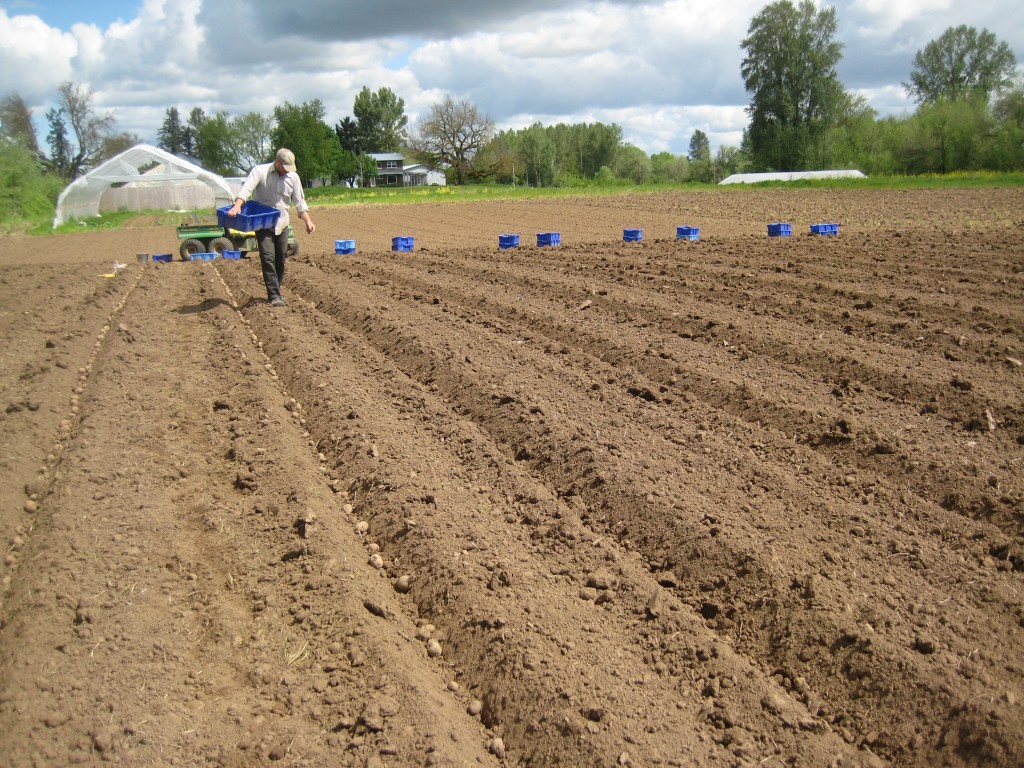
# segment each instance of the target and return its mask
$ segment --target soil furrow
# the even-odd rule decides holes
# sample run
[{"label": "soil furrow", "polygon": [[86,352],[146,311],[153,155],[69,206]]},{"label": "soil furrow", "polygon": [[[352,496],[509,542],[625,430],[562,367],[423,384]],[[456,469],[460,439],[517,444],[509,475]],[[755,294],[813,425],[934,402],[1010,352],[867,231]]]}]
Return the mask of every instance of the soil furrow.
[{"label": "soil furrow", "polygon": [[[642,736],[644,714],[650,706],[690,713],[683,728],[665,725],[658,738],[678,742],[692,737],[693,720],[700,724],[696,737],[711,744],[721,741],[715,718],[704,711],[706,681],[698,686],[680,670],[651,674],[652,650],[673,633],[679,646],[697,650],[713,666],[704,675],[748,678],[752,689],[718,699],[742,712],[749,750],[760,741],[766,715],[759,702],[766,697],[786,701],[775,681],[755,677],[755,671],[715,640],[692,611],[666,624],[654,619],[685,609],[665,595],[661,609],[646,606],[662,589],[646,567],[628,554],[592,535],[579,522],[573,501],[562,501],[521,471],[521,466],[459,414],[485,405],[493,396],[479,393],[471,403],[466,392],[474,386],[467,378],[460,383],[459,402],[440,406],[432,389],[448,395],[447,381],[411,383],[405,393],[392,363],[409,364],[390,349],[363,350],[351,330],[318,315],[311,319],[261,325],[269,352],[292,390],[309,392],[315,403],[306,410],[322,431],[317,446],[347,473],[357,514],[366,514],[373,530],[384,529],[384,558],[415,570],[414,594],[422,614],[441,630],[459,664],[461,679],[482,699],[484,720],[503,733],[509,751],[529,764],[600,762],[600,755],[619,750],[643,759],[661,751]],[[787,739],[777,745],[784,752],[840,754],[843,745],[795,701],[786,706],[805,722],[807,733],[795,743]],[[594,654],[588,646],[567,646],[552,627],[578,622],[600,624],[602,638],[620,651],[610,660]],[[450,506],[476,510],[465,515],[457,533],[435,527],[433,508]],[[586,669],[589,693],[578,698],[561,696],[552,681],[576,679]],[[303,295],[301,283],[297,293],[331,314],[334,300],[327,292]],[[387,435],[415,428],[420,437],[415,445],[395,444]],[[334,339],[325,361],[319,339],[312,348],[301,342],[312,334]],[[370,369],[354,378],[341,361],[351,356]],[[644,681],[634,694],[617,691],[621,679]],[[728,764],[728,754],[709,749],[706,761]],[[543,605],[536,601],[538,575],[546,578]],[[615,701],[617,716],[605,719],[603,701]],[[446,567],[451,546],[461,550],[454,566]],[[380,378],[390,383],[382,393],[376,383]]]},{"label": "soil furrow", "polygon": [[[265,766],[580,765],[771,765],[1017,767],[1022,757],[1024,534],[1021,265],[1015,246],[1023,198],[1019,189],[677,191],[477,203],[320,207],[284,282],[287,308],[268,306],[256,258],[138,267],[135,252],[176,252],[173,228],[158,216],[142,216],[119,231],[0,240],[14,298],[0,319],[0,392],[5,393],[0,519],[7,549],[0,573],[0,749],[11,766],[88,764]],[[768,221],[792,221],[794,238],[767,238]],[[562,247],[535,248],[534,232],[561,231]],[[809,236],[813,221],[839,222],[838,238]],[[702,228],[697,243],[672,238],[682,223]],[[335,255],[333,239],[357,239],[356,255]],[[412,253],[388,250],[396,235],[415,236]],[[523,248],[498,249],[501,232],[520,233]],[[622,243],[623,227],[644,228],[642,243]]]},{"label": "soil furrow", "polygon": [[[586,434],[581,423],[566,429],[546,426],[532,433],[524,424],[533,410],[517,402],[518,389],[509,382],[500,390],[496,382],[477,382],[457,364],[460,333],[453,326],[437,332],[422,332],[431,323],[427,317],[397,320],[395,307],[386,304],[381,318],[381,299],[360,296],[362,290],[334,293],[320,284],[298,279],[298,291],[336,317],[343,307],[350,331],[362,333],[402,368],[437,389],[487,427],[505,449],[544,473],[550,489],[564,497],[580,496],[588,508],[613,521],[609,528],[627,548],[638,547],[644,560],[677,572],[671,576],[698,587],[686,592],[689,603],[715,626],[729,634],[737,627],[737,617],[745,611],[751,625],[763,624],[758,633],[743,638],[769,671],[786,662],[788,670],[795,661],[778,646],[778,637],[792,633],[792,641],[800,648],[831,647],[836,669],[853,669],[851,662],[843,660],[851,626],[829,620],[804,623],[800,634],[788,626],[792,615],[806,612],[806,604],[792,597],[819,563],[799,561],[781,569],[772,564],[782,556],[730,544],[733,532],[740,541],[750,541],[753,533],[734,525],[727,534],[713,533],[711,544],[700,541],[708,515],[690,514],[688,525],[677,517],[670,525],[664,521],[673,513],[595,459],[580,436]],[[845,685],[836,687],[819,663],[808,664],[817,654],[812,650],[797,668],[817,685],[809,695],[822,696],[836,724],[851,719],[841,704],[849,696],[877,698],[875,710],[855,724],[858,731],[872,732],[884,723],[898,723],[903,713],[886,707],[887,688],[865,690],[854,672],[845,675]],[[880,638],[865,652],[871,656],[876,677],[913,690],[936,671],[917,674],[916,637]],[[821,512],[824,521],[848,504],[844,530],[877,523],[850,503],[831,498]],[[799,489],[788,488],[782,496],[781,507],[799,515],[816,511],[822,504],[812,489],[801,502]],[[862,552],[839,568],[855,574],[859,563],[872,562],[877,542],[869,535]],[[467,368],[509,369],[505,352],[498,361],[484,360],[479,343]],[[653,428],[624,452],[640,454],[644,446],[653,463],[658,457]],[[573,403],[573,392],[587,389],[574,385],[557,399],[567,413],[586,414],[588,407]],[[936,715],[954,707],[954,696],[939,696],[935,690]],[[637,540],[630,533],[637,526],[655,532],[662,519],[660,535]],[[773,486],[770,472],[753,472],[755,481],[767,490]],[[905,552],[913,548],[909,541],[890,541],[889,553]],[[592,415],[588,426],[608,434],[614,429]],[[810,519],[804,518],[802,537],[830,539],[807,530]],[[854,595],[869,585],[850,585],[849,601],[860,602]],[[947,673],[943,685],[956,691],[958,679]],[[569,416],[540,410],[556,424]],[[444,346],[434,352],[426,339],[444,339]],[[899,753],[900,743],[881,741],[889,752]],[[543,367],[534,361],[517,366],[531,372]],[[699,552],[700,571],[691,569],[694,548]],[[734,469],[743,478],[745,461],[741,458]],[[629,422],[638,427],[645,419],[637,415]],[[669,453],[661,461],[679,461]],[[920,552],[913,559],[912,569],[920,562]],[[960,582],[969,580],[968,574],[957,577]],[[411,313],[424,315],[417,307]]]},{"label": "soil furrow", "polygon": [[[716,314],[716,321],[703,320],[698,335],[674,329],[679,311],[649,303],[648,296],[636,290],[618,299],[598,287],[598,299],[585,301],[586,313],[567,304],[567,294],[584,295],[582,286],[547,288],[539,296],[518,292],[508,300],[432,278],[434,260],[413,271],[396,262],[379,260],[365,269],[394,285],[393,298],[416,303],[443,295],[448,312],[459,312],[469,321],[525,336],[541,333],[552,342],[591,354],[613,368],[643,373],[646,382],[628,376],[622,385],[651,399],[670,401],[695,398],[750,422],[773,426],[782,433],[869,472],[892,471],[924,497],[971,516],[983,515],[1017,531],[1016,502],[994,499],[987,478],[1005,473],[999,460],[1015,435],[1004,431],[987,439],[984,446],[992,469],[972,482],[959,473],[934,464],[922,469],[913,446],[924,429],[962,435],[963,443],[986,428],[987,413],[1010,427],[1019,421],[1016,392],[1011,370],[962,369],[952,381],[987,383],[988,395],[975,395],[973,383],[967,391],[937,378],[915,381],[905,371],[924,372],[919,355],[901,356],[888,348],[867,344],[858,350],[846,348],[840,359],[820,350],[822,333],[807,333],[808,342],[797,345],[791,324],[775,324],[757,336],[743,316]],[[792,380],[778,381],[772,392],[757,385],[771,372],[778,378],[792,369]],[[696,358],[684,342],[700,342],[702,353]],[[528,283],[532,289],[545,283],[534,275]],[[865,420],[863,413],[878,414],[874,421]],[[860,359],[880,361],[869,368]],[[531,312],[521,310],[528,296]],[[350,278],[364,273],[345,271]],[[997,390],[1005,399],[992,399]],[[520,274],[516,284],[527,284]],[[659,337],[656,328],[667,328]]]}]

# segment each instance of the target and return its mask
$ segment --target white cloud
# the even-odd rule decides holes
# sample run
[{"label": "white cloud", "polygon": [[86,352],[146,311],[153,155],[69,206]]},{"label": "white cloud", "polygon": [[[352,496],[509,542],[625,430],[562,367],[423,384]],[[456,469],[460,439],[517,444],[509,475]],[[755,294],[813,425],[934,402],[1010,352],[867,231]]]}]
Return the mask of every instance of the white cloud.
[{"label": "white cloud", "polygon": [[922,19],[932,18],[941,21],[952,4],[951,0],[901,0],[897,3],[890,0],[855,0],[849,4],[848,15],[856,20],[856,32],[859,36],[880,39],[889,38],[900,31],[905,25],[918,25]]},{"label": "white cloud", "polygon": [[54,84],[70,78],[73,74],[71,60],[77,51],[77,42],[74,36],[49,27],[35,16],[17,15],[9,18],[4,11],[0,10],[0,56],[0,96],[16,92],[30,105],[43,102],[53,91]]},{"label": "white cloud", "polygon": [[[135,16],[101,26],[90,23],[93,5],[82,2],[81,22],[62,32],[29,15],[10,15],[0,8],[0,95],[17,92],[41,114],[63,80],[92,87],[97,108],[113,111],[120,127],[152,142],[169,106],[186,114],[196,105],[208,113],[272,112],[276,105],[321,99],[331,125],[350,113],[355,94],[363,87],[389,87],[403,100],[412,123],[445,94],[469,98],[504,127],[522,127],[533,122],[617,122],[628,139],[649,151],[685,152],[694,129],[704,130],[714,145],[740,143],[748,98],[740,78],[741,42],[766,0],[520,0],[498,3],[475,0],[310,0],[289,4],[266,0],[144,0]],[[838,39],[846,46],[839,71],[844,84],[884,114],[904,112],[908,104],[899,82],[909,78],[914,53],[949,26],[962,23],[991,29],[1024,60],[1024,12],[1009,0],[997,0],[982,7],[957,0],[837,0]]]}]

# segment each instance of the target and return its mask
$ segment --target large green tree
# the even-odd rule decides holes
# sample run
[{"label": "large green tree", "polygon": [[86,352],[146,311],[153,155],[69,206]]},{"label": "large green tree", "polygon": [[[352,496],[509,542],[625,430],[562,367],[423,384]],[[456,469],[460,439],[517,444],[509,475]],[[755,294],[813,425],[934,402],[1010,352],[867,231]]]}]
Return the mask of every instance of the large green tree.
[{"label": "large green tree", "polygon": [[49,152],[48,158],[45,162],[48,170],[62,179],[69,180],[72,151],[71,143],[68,135],[67,126],[61,111],[56,108],[52,108],[47,111],[46,118],[48,129],[46,141]]},{"label": "large green tree", "polygon": [[827,7],[818,10],[811,0],[804,0],[796,7],[788,0],[781,0],[765,7],[752,20],[746,37],[740,45],[746,53],[741,65],[741,74],[751,99],[747,111],[751,119],[748,129],[752,162],[755,168],[765,170],[799,170],[804,168],[812,147],[841,115],[848,98],[839,80],[836,67],[841,58],[842,45],[834,40],[837,26],[835,8]]},{"label": "large green tree", "polygon": [[527,184],[539,187],[552,186],[555,180],[558,163],[557,149],[549,137],[547,130],[539,121],[520,131],[517,138],[517,146],[526,164],[524,172],[524,178]]},{"label": "large green tree", "polygon": [[478,160],[474,161],[474,177],[510,182],[514,179],[536,186],[546,186],[572,184],[576,180],[597,178],[603,169],[609,176],[622,146],[622,129],[620,125],[595,122],[546,126],[536,123],[525,129],[500,132],[478,155]]},{"label": "large green tree", "polygon": [[271,137],[273,122],[269,116],[251,112],[233,117],[226,112],[220,112],[212,116],[206,115],[200,107],[194,107],[191,111],[188,121],[182,124],[178,107],[169,107],[166,112],[166,117],[157,135],[159,147],[175,154],[182,154],[196,159],[206,168],[228,176],[245,174],[253,165],[265,162],[273,155]]},{"label": "large green tree", "polygon": [[350,116],[346,116],[335,125],[335,132],[342,148],[355,156],[362,154],[362,150],[358,124],[354,118]]},{"label": "large green tree", "polygon": [[400,150],[406,137],[407,117],[404,113],[404,100],[398,97],[388,87],[383,87],[372,93],[365,85],[354,99],[353,112],[358,128],[358,133],[361,151],[368,153],[396,152]]},{"label": "large green tree", "polygon": [[204,111],[201,107],[193,107],[190,113],[187,121],[183,128],[182,137],[182,150],[184,154],[194,158],[199,158],[201,154],[200,141],[200,136],[202,131],[203,123],[208,119]]},{"label": "large green tree", "polygon": [[620,149],[616,156],[615,163],[613,169],[616,177],[628,180],[638,185],[642,184],[649,180],[652,172],[652,162],[649,156],[640,148],[633,145],[627,144]]},{"label": "large green tree", "polygon": [[225,112],[219,112],[211,116],[205,116],[197,131],[196,146],[196,157],[202,166],[221,175],[229,176],[238,175],[240,171],[234,159],[234,136],[231,128],[229,115]]},{"label": "large green tree", "polygon": [[177,107],[171,107],[166,110],[164,121],[157,132],[157,147],[176,155],[185,154],[185,128],[181,121]]},{"label": "large green tree", "polygon": [[707,183],[713,181],[715,174],[710,142],[706,134],[698,129],[692,134],[687,155],[690,162],[689,175],[692,180]]},{"label": "large green tree", "polygon": [[992,111],[997,125],[987,152],[986,163],[987,167],[1001,171],[1018,170],[1024,168],[1024,83],[1020,83],[1013,88],[1003,93],[996,101]]},{"label": "large green tree", "polygon": [[475,180],[515,184],[520,183],[526,166],[526,161],[518,149],[518,135],[513,131],[501,131],[475,156],[471,173]]},{"label": "large green tree", "polygon": [[231,118],[230,125],[232,140],[232,152],[231,159],[235,168],[245,172],[253,166],[264,161],[276,151],[272,143],[273,120],[268,116],[253,111]]},{"label": "large green tree", "polygon": [[667,151],[657,153],[651,156],[651,181],[658,183],[682,183],[688,180],[690,175],[690,163],[686,155],[675,155]]},{"label": "large green tree", "polygon": [[297,169],[300,175],[307,184],[317,180],[326,182],[336,179],[342,150],[334,131],[324,120],[325,108],[318,98],[300,105],[286,104],[274,108],[275,127],[272,134],[274,148],[287,147],[295,153]]},{"label": "large green tree", "polygon": [[710,142],[707,135],[699,129],[694,131],[690,140],[687,158],[692,162],[699,161],[711,161],[711,151]]},{"label": "large green tree", "polygon": [[993,126],[990,113],[981,97],[973,99],[945,100],[922,105],[908,121],[900,149],[901,173],[947,173],[959,170],[978,170],[982,165],[984,140],[992,131]]},{"label": "large green tree", "polygon": [[998,41],[994,34],[985,29],[979,31],[972,27],[962,25],[948,28],[939,38],[930,42],[916,54],[910,80],[902,85],[917,103],[931,104],[941,100],[958,100],[978,96],[986,100],[1001,88],[1010,85],[1016,68],[1016,58],[1007,43]]},{"label": "large green tree", "polygon": [[420,125],[416,149],[436,164],[449,166],[453,169],[458,184],[465,183],[470,164],[477,153],[485,147],[494,135],[495,129],[494,121],[467,99],[456,99],[447,95],[442,101],[434,104]]},{"label": "large green tree", "polygon": [[21,96],[16,93],[12,93],[0,100],[0,136],[26,149],[35,154],[39,152],[38,140],[32,122],[31,110]]}]

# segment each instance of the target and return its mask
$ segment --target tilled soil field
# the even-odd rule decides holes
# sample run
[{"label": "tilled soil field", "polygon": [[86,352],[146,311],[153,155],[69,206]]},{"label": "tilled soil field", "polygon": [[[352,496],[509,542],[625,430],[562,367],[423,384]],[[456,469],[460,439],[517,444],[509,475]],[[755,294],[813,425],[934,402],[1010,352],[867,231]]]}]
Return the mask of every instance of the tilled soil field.
[{"label": "tilled soil field", "polygon": [[[0,239],[5,286],[0,318],[0,538],[5,548],[0,605],[0,762],[8,766],[124,765],[141,766],[1019,766],[1024,763],[1024,245],[1024,189],[924,191],[727,191],[642,194],[546,201],[314,209],[318,229],[288,266],[284,309],[266,304],[257,259],[138,265],[135,252],[175,252],[174,230],[143,218],[121,232]],[[793,238],[767,238],[770,221],[792,221]],[[535,232],[560,231],[561,246],[536,248]],[[808,234],[816,222],[839,222],[837,238]],[[391,236],[415,236],[413,252],[391,252]],[[675,240],[676,225],[700,226],[699,241]],[[499,233],[521,233],[520,249],[498,249]],[[334,239],[357,239],[356,254],[335,255]],[[643,228],[643,242],[623,243],[623,228]]]}]

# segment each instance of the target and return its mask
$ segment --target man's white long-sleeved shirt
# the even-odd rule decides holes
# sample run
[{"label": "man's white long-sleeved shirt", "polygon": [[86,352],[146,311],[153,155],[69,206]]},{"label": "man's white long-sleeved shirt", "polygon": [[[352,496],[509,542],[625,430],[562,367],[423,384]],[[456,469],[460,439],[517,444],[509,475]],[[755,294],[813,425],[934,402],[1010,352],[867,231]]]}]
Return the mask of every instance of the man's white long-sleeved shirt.
[{"label": "man's white long-sleeved shirt", "polygon": [[281,211],[275,229],[276,234],[283,232],[289,224],[289,205],[294,204],[297,214],[301,216],[309,207],[305,200],[301,181],[297,173],[293,171],[286,172],[284,176],[278,175],[274,162],[255,166],[248,175],[237,196],[243,200],[250,199],[262,204],[276,208]]}]

